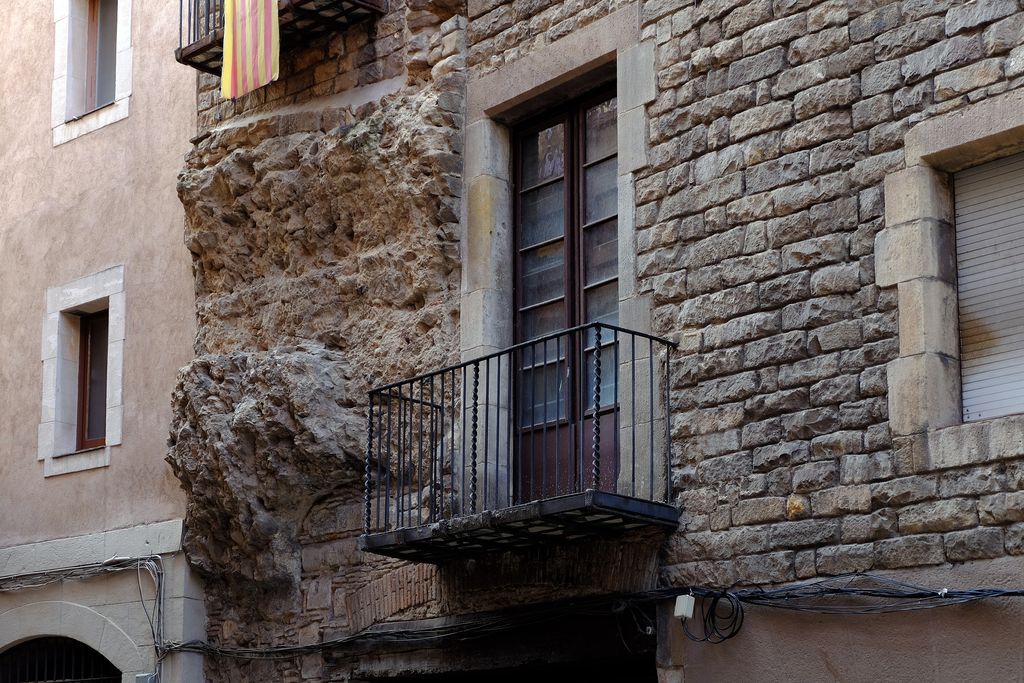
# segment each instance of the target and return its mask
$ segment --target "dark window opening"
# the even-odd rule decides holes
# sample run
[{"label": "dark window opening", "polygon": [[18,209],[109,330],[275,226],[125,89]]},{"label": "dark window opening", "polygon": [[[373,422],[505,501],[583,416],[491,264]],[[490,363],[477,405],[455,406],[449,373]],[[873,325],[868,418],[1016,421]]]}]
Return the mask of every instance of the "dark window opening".
[{"label": "dark window opening", "polygon": [[27,641],[0,653],[0,683],[121,683],[121,671],[102,655],[81,642],[66,637],[45,637]]},{"label": "dark window opening", "polygon": [[77,446],[78,450],[99,447],[105,445],[107,376],[108,312],[106,310],[95,313],[80,316],[78,404],[78,431]]}]

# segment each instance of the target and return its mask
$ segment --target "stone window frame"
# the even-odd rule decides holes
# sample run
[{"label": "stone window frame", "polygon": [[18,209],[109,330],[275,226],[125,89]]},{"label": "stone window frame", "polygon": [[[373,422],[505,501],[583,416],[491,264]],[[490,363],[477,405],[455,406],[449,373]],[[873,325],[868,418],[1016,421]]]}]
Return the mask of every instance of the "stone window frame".
[{"label": "stone window frame", "polygon": [[890,174],[884,179],[885,227],[875,237],[876,284],[881,287],[896,286],[899,323],[899,356],[887,365],[889,423],[896,450],[906,453],[915,471],[930,471],[1017,457],[1024,454],[1024,413],[963,423],[962,410],[952,173],[1024,150],[1024,92],[1018,89],[921,122],[908,131],[905,138],[905,169]]},{"label": "stone window frame", "polygon": [[[125,337],[125,306],[124,265],[118,265],[46,290],[46,316],[43,324],[41,354],[42,368],[42,390],[41,413],[38,435],[37,458],[44,462],[44,477],[109,466],[111,447],[122,444],[123,400],[123,365]],[[78,379],[78,330],[76,310],[94,311],[108,309],[106,433],[104,446],[77,451]]]},{"label": "stone window frame", "polygon": [[58,146],[128,117],[132,85],[133,50],[131,36],[132,0],[118,1],[114,99],[112,103],[88,112],[81,112],[85,78],[80,71],[85,68],[75,56],[81,49],[86,23],[84,16],[88,10],[89,0],[54,0],[54,17],[53,24],[54,46],[53,53],[54,59],[51,106],[51,123],[53,146]]},{"label": "stone window frame", "polygon": [[[631,3],[556,41],[482,76],[471,76],[467,83],[467,118],[464,158],[465,197],[462,221],[461,356],[466,361],[503,350],[514,343],[513,258],[512,137],[510,123],[541,111],[547,103],[563,101],[565,89],[584,84],[588,76],[610,72],[614,64],[617,106],[618,197],[619,325],[640,332],[651,333],[652,304],[650,293],[640,293],[637,281],[634,172],[647,165],[649,141],[646,105],[656,99],[655,40],[641,40],[639,3]],[[661,421],[666,417],[654,415],[656,452],[663,451]],[[666,482],[655,481],[655,497],[662,496]],[[504,405],[495,405],[495,414],[504,409]],[[645,359],[638,348],[637,361]]]}]

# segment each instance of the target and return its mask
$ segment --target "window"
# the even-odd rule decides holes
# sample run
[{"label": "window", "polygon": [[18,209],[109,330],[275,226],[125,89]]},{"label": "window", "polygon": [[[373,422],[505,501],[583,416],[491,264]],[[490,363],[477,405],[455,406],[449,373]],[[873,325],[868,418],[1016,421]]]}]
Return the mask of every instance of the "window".
[{"label": "window", "polygon": [[954,175],[956,240],[963,412],[964,421],[986,419],[1024,411],[1024,154],[1018,154],[959,172]]},{"label": "window", "polygon": [[[517,256],[515,270],[516,342],[525,342],[589,322],[618,323],[618,212],[616,99],[612,90],[582,99],[559,111],[531,121],[517,131],[515,146],[515,236]],[[557,337],[540,347],[527,347],[522,354],[518,380],[520,447],[517,487],[521,499],[536,498],[538,481],[546,496],[563,494],[559,482],[569,485],[587,474],[577,459],[557,455],[575,453],[576,426],[593,420],[593,373],[581,371],[592,364],[596,337],[590,333],[583,349],[572,348],[572,336]],[[614,433],[616,407],[601,405],[600,418],[605,433]],[[617,467],[612,463],[602,471],[602,485],[614,489]],[[602,375],[602,396],[612,396],[615,371]],[[607,459],[615,456],[613,443],[608,443]],[[602,339],[602,353],[612,339]],[[549,457],[534,457],[534,448]]]},{"label": "window", "polygon": [[122,408],[122,383],[125,337],[125,311],[124,266],[115,266],[46,290],[47,314],[43,326],[42,349],[42,400],[38,439],[38,459],[44,461],[44,476],[52,476],[108,465],[111,447],[121,444]]},{"label": "window", "polygon": [[117,32],[117,0],[89,0],[86,48],[86,110],[90,111],[114,102]]},{"label": "window", "polygon": [[0,653],[0,680],[4,683],[59,683],[73,681],[95,683],[120,683],[123,674],[102,655],[83,643],[66,637],[44,637],[26,641]]},{"label": "window", "polygon": [[106,401],[108,337],[108,312],[104,310],[99,312],[80,316],[79,323],[79,359],[77,441],[77,450],[99,447],[105,445],[106,423]]},{"label": "window", "polygon": [[114,0],[67,0],[54,3],[54,71],[52,87],[51,124],[55,146],[127,117],[131,85],[132,59],[131,36],[131,2]]}]

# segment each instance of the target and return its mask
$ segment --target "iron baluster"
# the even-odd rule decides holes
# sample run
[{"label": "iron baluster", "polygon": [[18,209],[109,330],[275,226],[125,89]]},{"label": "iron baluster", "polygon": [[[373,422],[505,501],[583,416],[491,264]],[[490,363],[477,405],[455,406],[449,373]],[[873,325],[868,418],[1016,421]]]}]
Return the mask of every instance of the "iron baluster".
[{"label": "iron baluster", "polygon": [[364,493],[365,497],[364,522],[364,533],[369,533],[371,520],[370,467],[373,450],[373,415],[374,397],[372,392],[368,394],[369,402],[369,406],[367,422],[367,445],[366,458],[364,472]]},{"label": "iron baluster", "polygon": [[592,459],[592,465],[593,485],[596,491],[600,489],[600,443],[601,437],[600,420],[601,378],[601,325],[595,325],[594,375],[595,386],[594,393]]},{"label": "iron baluster", "polygon": [[472,398],[473,403],[472,412],[472,430],[471,447],[472,451],[471,464],[471,512],[476,513],[477,487],[477,464],[478,412],[479,368],[479,363],[473,364],[473,375]]}]

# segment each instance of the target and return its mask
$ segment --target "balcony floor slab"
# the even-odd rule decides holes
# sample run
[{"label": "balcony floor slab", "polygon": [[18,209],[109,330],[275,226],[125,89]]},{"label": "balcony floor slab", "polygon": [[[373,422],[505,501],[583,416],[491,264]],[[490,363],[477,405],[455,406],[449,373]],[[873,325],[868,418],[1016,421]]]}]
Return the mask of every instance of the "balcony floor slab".
[{"label": "balcony floor slab", "polygon": [[417,526],[362,535],[359,539],[360,550],[413,561],[435,563],[472,554],[531,548],[540,543],[563,542],[594,536],[604,536],[642,528],[659,527],[670,530],[677,528],[679,511],[674,506],[596,490],[581,492]]}]

